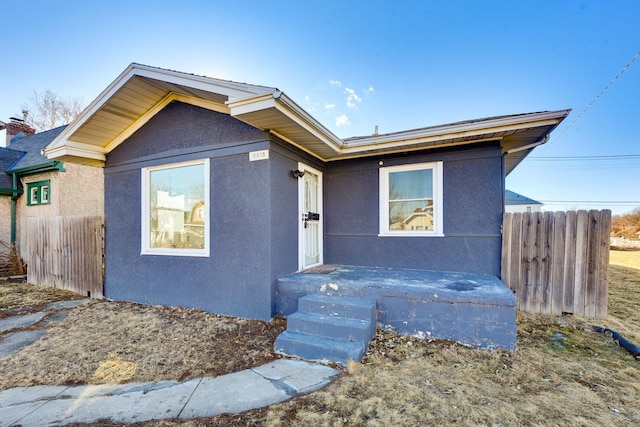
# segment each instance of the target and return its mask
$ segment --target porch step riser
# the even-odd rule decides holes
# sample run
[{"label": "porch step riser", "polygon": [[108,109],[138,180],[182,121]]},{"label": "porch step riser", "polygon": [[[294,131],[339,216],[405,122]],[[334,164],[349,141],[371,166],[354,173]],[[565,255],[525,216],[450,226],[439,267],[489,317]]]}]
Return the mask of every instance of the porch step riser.
[{"label": "porch step riser", "polygon": [[347,340],[352,341],[364,341],[369,342],[375,333],[375,324],[368,320],[360,320],[356,319],[332,316],[327,316],[322,314],[303,312],[300,311],[291,315],[287,318],[287,330],[320,336],[330,338]]},{"label": "porch step riser", "polygon": [[278,336],[274,346],[277,353],[313,360],[327,361],[345,365],[349,359],[359,361],[367,351],[369,343],[375,334],[376,324],[376,305],[374,301],[367,301],[350,298],[333,297],[322,295],[308,295],[298,299],[298,312],[289,315],[287,319],[287,330]]},{"label": "porch step riser", "polygon": [[359,361],[364,355],[368,348],[368,343],[358,342],[351,342],[343,340],[338,340],[290,331],[286,331],[277,337],[274,348],[276,353],[291,356],[299,357],[303,359],[324,362],[331,362],[343,365],[347,364],[349,360]]},{"label": "porch step riser", "polygon": [[[350,318],[351,319],[366,319],[371,321],[375,324],[376,320],[375,301],[368,301],[342,297],[338,300],[334,297],[330,297],[323,295],[309,295],[298,300],[298,310],[311,313],[323,314],[329,316]],[[370,308],[374,306],[373,310]]]}]

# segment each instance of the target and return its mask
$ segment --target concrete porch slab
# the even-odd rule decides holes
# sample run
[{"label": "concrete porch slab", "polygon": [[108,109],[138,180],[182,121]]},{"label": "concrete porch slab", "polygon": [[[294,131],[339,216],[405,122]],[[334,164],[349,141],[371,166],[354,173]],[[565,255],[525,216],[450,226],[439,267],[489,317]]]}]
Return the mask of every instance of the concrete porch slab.
[{"label": "concrete porch slab", "polygon": [[298,299],[304,295],[315,294],[363,298],[376,301],[378,325],[384,329],[391,329],[401,334],[427,338],[445,339],[480,348],[490,349],[501,348],[511,350],[516,350],[516,298],[501,280],[494,276],[452,272],[352,266],[339,266],[329,274],[313,274],[298,272],[278,279],[277,292],[277,313],[284,317],[297,311]]}]

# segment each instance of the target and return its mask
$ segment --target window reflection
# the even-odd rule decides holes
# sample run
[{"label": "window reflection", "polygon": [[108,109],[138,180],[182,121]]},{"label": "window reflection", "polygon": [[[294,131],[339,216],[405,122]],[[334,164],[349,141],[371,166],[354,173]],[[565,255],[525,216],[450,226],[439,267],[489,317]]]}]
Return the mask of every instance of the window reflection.
[{"label": "window reflection", "polygon": [[389,173],[389,192],[388,196],[389,204],[389,230],[434,230],[433,191],[433,169],[423,169],[421,170],[405,171]]},{"label": "window reflection", "polygon": [[205,220],[204,167],[203,163],[185,166],[162,169],[150,171],[149,177],[150,191],[149,209],[150,221],[150,248],[173,248],[204,249],[204,230]]}]

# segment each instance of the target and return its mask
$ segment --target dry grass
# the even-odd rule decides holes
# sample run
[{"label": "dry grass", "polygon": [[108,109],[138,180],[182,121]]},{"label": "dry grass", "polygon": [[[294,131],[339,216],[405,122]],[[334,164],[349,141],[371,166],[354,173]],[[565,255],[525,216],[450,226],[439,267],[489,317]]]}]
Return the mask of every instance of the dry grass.
[{"label": "dry grass", "polygon": [[[518,314],[518,352],[482,351],[443,341],[416,339],[379,331],[363,363],[351,364],[338,380],[321,390],[271,407],[239,414],[187,421],[169,420],[139,425],[175,426],[254,425],[352,425],[375,426],[402,425],[492,425],[635,426],[640,422],[640,364],[608,337],[591,330],[594,323],[617,330],[636,344],[640,344],[640,251],[627,267],[612,265],[610,270],[609,318],[598,321],[567,316]],[[46,339],[19,353],[16,358],[33,363],[24,353],[45,353],[47,359],[64,350],[64,340],[49,346],[58,335],[68,335],[81,326],[86,341],[102,340],[111,333],[116,335],[119,348],[86,350],[87,355],[95,355],[104,365],[93,363],[90,368],[83,368],[90,360],[69,355],[68,370],[86,371],[83,382],[100,372],[123,372],[132,378],[151,378],[156,368],[157,379],[176,378],[207,374],[212,362],[206,353],[215,341],[203,332],[209,330],[206,313],[115,303],[101,302],[76,309],[68,319],[46,335]],[[186,339],[183,335],[192,335],[190,327],[183,329],[177,326],[171,339],[184,340],[183,349],[193,361],[188,368],[178,365],[156,366],[167,350],[160,341],[170,339],[163,335],[152,345],[146,342],[150,330],[163,329],[177,323],[192,324],[201,324],[200,339]],[[0,359],[2,373],[22,369],[20,363],[7,365],[6,359]],[[50,369],[45,364],[37,366],[33,379],[45,376]],[[270,351],[272,347],[272,336],[262,345]],[[136,352],[137,345],[147,348],[148,352]],[[224,345],[239,349],[234,341]],[[264,330],[269,331],[274,325],[267,324]],[[618,255],[612,252],[613,265]],[[139,324],[151,313],[149,320]],[[117,425],[105,422],[105,426]]]},{"label": "dry grass", "polygon": [[53,288],[35,287],[24,283],[11,281],[0,282],[0,319],[10,316],[38,311],[50,303],[63,300],[72,300],[83,299],[84,297],[72,292]]},{"label": "dry grass", "polygon": [[[270,323],[215,315],[192,309],[160,307],[121,302],[111,302],[102,300],[81,305],[72,311],[64,321],[51,327],[42,339],[13,355],[0,359],[0,372],[11,373],[0,377],[0,389],[22,386],[66,384],[88,384],[119,383],[131,381],[150,381],[166,379],[184,380],[204,376],[216,376],[260,365],[274,359],[273,342],[276,336],[284,330],[284,319],[276,319]],[[19,295],[29,295],[30,308],[21,312],[35,311],[45,304],[35,302],[39,296],[47,302],[68,297],[68,292],[22,284],[0,285],[0,307],[13,306],[14,302],[5,303],[3,299],[13,300]]]},{"label": "dry grass", "polygon": [[640,249],[631,249],[627,250],[614,250],[610,251],[610,264],[620,266],[637,269],[640,269]]}]

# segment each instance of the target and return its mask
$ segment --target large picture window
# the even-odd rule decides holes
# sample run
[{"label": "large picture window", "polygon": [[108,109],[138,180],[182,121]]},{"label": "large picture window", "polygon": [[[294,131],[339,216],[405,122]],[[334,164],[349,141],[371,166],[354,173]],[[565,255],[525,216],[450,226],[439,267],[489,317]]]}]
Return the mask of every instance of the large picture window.
[{"label": "large picture window", "polygon": [[433,162],[380,168],[380,236],[443,236],[442,217],[442,162]]},{"label": "large picture window", "polygon": [[209,256],[209,160],[200,160],[146,168],[142,168],[142,254],[185,256]]}]

